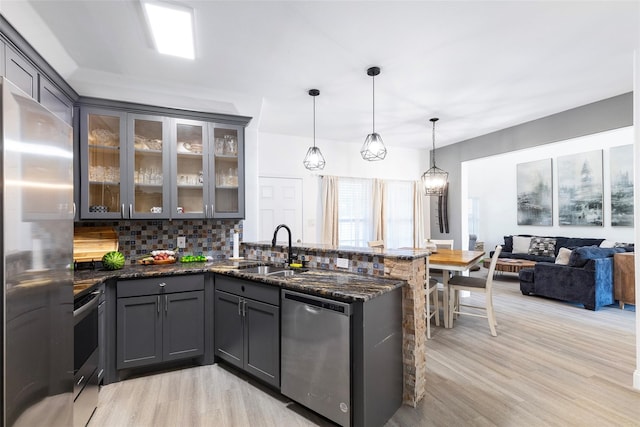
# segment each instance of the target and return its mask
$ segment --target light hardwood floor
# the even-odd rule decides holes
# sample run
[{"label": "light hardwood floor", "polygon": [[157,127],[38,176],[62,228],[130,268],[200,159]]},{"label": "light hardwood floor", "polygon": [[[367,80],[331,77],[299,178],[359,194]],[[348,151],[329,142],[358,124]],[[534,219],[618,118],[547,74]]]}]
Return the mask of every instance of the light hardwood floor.
[{"label": "light hardwood floor", "polygon": [[[498,337],[491,337],[486,320],[467,316],[457,319],[453,329],[432,328],[432,339],[427,342],[427,395],[416,408],[401,407],[386,426],[640,426],[640,392],[631,387],[635,364],[635,313],[612,306],[594,312],[569,304],[537,297],[522,296],[516,274],[505,274],[494,282],[494,303],[498,324]],[[249,379],[219,365],[178,370],[124,381],[102,387],[99,406],[88,427],[115,426],[323,426],[332,424]]]}]

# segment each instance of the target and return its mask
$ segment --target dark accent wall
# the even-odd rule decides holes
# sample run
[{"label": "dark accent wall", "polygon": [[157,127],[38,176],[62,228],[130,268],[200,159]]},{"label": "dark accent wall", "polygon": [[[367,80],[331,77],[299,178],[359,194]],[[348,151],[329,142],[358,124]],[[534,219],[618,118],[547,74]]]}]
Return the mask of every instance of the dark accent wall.
[{"label": "dark accent wall", "polygon": [[[538,146],[633,125],[633,92],[623,94],[549,116],[440,148],[437,152],[438,166],[449,173],[449,214],[450,234],[439,233],[438,218],[431,214],[431,237],[435,239],[454,239],[456,247],[460,246],[462,240],[460,225],[462,220],[461,203],[461,163],[466,161]],[[435,208],[436,198],[431,198],[432,207]]]}]

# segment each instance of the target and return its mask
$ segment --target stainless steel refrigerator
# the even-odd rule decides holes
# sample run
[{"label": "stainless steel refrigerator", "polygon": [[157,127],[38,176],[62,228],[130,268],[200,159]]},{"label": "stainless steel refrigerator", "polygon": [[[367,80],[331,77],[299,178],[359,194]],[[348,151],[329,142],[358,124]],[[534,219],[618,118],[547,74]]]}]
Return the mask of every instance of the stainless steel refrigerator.
[{"label": "stainless steel refrigerator", "polygon": [[2,426],[71,426],[73,422],[73,281],[71,268],[73,245],[73,141],[71,128],[7,80],[0,78],[1,101],[0,110],[0,161],[2,192],[0,211],[2,216],[0,251],[2,258],[1,281],[3,289],[0,313],[2,319],[1,338],[3,349],[0,359],[2,370]]}]

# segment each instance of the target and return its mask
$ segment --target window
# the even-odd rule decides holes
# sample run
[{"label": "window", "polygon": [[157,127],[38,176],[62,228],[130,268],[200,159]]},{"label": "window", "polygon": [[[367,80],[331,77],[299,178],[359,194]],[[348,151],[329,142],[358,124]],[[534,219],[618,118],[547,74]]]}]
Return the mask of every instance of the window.
[{"label": "window", "polygon": [[339,246],[345,246],[366,247],[372,238],[372,181],[367,179],[341,178],[338,182],[338,226]]},{"label": "window", "polygon": [[413,214],[413,183],[408,181],[387,181],[387,188],[385,205],[386,231],[386,236],[385,240],[386,246],[390,248],[413,247],[413,229],[414,225]]},{"label": "window", "polygon": [[[381,207],[373,207],[373,179],[341,178],[338,182],[338,237],[340,246],[367,247],[369,241],[374,240],[373,212]],[[413,183],[408,181],[387,181],[386,197],[384,203],[385,215],[385,246],[389,248],[413,247]]]}]

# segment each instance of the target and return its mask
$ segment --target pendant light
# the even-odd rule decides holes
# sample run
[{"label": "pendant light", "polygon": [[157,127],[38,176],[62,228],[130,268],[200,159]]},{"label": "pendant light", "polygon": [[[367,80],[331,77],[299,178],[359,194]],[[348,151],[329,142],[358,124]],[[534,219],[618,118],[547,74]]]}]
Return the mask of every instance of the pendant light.
[{"label": "pendant light", "polygon": [[372,133],[367,136],[361,150],[362,158],[368,161],[377,161],[382,160],[386,157],[387,151],[379,134],[375,132],[375,76],[380,74],[380,67],[371,67],[367,70],[367,74],[372,77],[373,87],[373,128]]},{"label": "pendant light", "polygon": [[326,162],[319,148],[315,144],[315,118],[316,114],[315,105],[315,97],[319,95],[320,91],[317,89],[312,89],[308,92],[313,98],[313,146],[309,148],[305,157],[303,161],[304,166],[309,170],[322,170],[324,167]]},{"label": "pendant light", "polygon": [[429,120],[433,123],[432,136],[432,142],[433,144],[431,168],[426,171],[421,177],[425,193],[425,195],[438,196],[443,194],[448,178],[448,173],[437,167],[435,161],[435,123],[440,119],[436,118],[432,118]]}]

